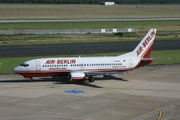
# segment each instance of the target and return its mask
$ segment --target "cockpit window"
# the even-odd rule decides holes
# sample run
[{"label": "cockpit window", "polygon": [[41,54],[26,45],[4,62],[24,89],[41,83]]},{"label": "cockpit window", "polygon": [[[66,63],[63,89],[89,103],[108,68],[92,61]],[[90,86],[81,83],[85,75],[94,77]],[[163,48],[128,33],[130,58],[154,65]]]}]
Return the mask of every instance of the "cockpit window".
[{"label": "cockpit window", "polygon": [[29,65],[30,64],[23,63],[19,65],[21,66],[28,67]]}]

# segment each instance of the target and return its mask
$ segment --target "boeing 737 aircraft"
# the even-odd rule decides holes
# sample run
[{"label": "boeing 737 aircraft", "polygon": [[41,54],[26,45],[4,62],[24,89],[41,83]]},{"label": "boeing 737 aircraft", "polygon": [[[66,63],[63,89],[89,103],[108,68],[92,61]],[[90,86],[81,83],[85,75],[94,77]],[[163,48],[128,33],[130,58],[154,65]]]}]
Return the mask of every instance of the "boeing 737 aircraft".
[{"label": "boeing 737 aircraft", "polygon": [[14,72],[23,76],[26,78],[41,77],[51,76],[53,77],[58,76],[62,76],[66,75],[70,81],[78,81],[89,80],[89,82],[94,82],[94,80],[93,76],[100,75],[113,74],[117,74],[122,73],[126,71],[130,71],[142,66],[152,63],[153,59],[150,56],[156,33],[156,29],[150,29],[148,33],[146,35],[133,51],[130,52],[119,56],[107,57],[70,57],[48,58],[34,59],[25,62],[15,68],[14,67]]}]

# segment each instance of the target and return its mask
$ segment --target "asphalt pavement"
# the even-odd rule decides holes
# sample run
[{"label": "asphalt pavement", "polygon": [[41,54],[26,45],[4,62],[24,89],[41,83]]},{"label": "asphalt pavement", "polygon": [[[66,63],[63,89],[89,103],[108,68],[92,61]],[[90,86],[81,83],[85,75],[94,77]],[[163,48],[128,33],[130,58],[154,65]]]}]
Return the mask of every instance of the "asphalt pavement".
[{"label": "asphalt pavement", "polygon": [[[106,53],[113,53],[124,52],[128,52],[132,50],[136,47],[139,42],[140,41],[135,41],[131,42],[116,42],[96,43],[78,43],[72,44],[74,43],[66,44],[62,44],[42,45],[27,45],[7,46],[0,46],[0,58],[19,57],[23,57],[42,56],[48,56],[55,55],[59,56],[64,55],[74,55],[87,54]],[[165,50],[180,49],[180,40],[164,40],[160,41],[155,41],[153,48],[153,52],[155,50]]]},{"label": "asphalt pavement", "polygon": [[180,80],[179,82],[180,75],[179,73],[180,69],[180,65],[159,65],[157,66],[150,66],[142,67],[126,74],[117,75],[109,76],[95,76],[95,83],[75,83],[73,84],[63,78],[34,78],[32,82],[28,79],[26,79],[21,76],[12,74],[0,75],[0,120],[180,120]]},{"label": "asphalt pavement", "polygon": [[50,18],[42,19],[0,19],[0,23],[15,22],[73,22],[88,21],[145,21],[160,20],[180,20],[180,17],[151,17],[147,18],[62,18],[64,19],[59,18],[51,19],[52,18],[48,19]]}]

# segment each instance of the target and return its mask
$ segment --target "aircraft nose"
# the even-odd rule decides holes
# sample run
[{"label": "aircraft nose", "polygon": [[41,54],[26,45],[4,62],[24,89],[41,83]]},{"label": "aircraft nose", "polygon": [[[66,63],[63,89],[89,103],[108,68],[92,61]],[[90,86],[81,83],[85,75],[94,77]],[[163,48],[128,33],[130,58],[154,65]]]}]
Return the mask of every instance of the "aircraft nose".
[{"label": "aircraft nose", "polygon": [[21,70],[20,67],[21,66],[16,66],[18,67],[15,67],[13,71],[16,73],[16,72]]}]

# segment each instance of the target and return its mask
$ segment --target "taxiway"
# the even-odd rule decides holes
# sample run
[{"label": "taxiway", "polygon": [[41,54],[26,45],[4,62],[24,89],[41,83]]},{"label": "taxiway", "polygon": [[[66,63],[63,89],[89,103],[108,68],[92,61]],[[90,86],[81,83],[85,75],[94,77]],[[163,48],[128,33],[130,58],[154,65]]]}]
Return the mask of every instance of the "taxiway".
[{"label": "taxiway", "polygon": [[[103,79],[102,76],[97,76],[95,83],[77,83],[75,84],[67,81],[63,78],[56,79],[48,78],[37,78],[32,82],[20,76],[12,74],[0,75],[0,120],[29,120],[33,119],[44,120],[48,119],[55,120],[121,120],[159,120],[161,119],[176,120],[180,119],[180,79],[179,81],[180,75],[179,73],[180,69],[180,65],[160,65],[156,66],[150,66],[144,67],[128,73],[122,75],[106,76]],[[85,92],[83,93],[66,93],[67,90],[80,90]]]},{"label": "taxiway", "polygon": [[[60,44],[40,45],[20,45],[0,46],[0,58],[17,57],[25,57],[40,56],[65,55],[69,55],[88,54],[107,53],[113,53],[124,52],[128,52],[132,50],[138,45],[139,41],[133,41],[129,42],[116,42],[88,43],[76,43]],[[167,50],[180,49],[180,40],[162,40],[158,41],[155,41],[155,43],[153,47],[153,50]]]},{"label": "taxiway", "polygon": [[49,18],[43,19],[0,19],[0,23],[18,22],[75,22],[90,21],[153,21],[157,20],[155,21],[159,20],[157,21],[168,20],[180,20],[180,17],[150,17],[148,18],[69,18],[59,19],[61,18],[53,19],[47,19]]}]

